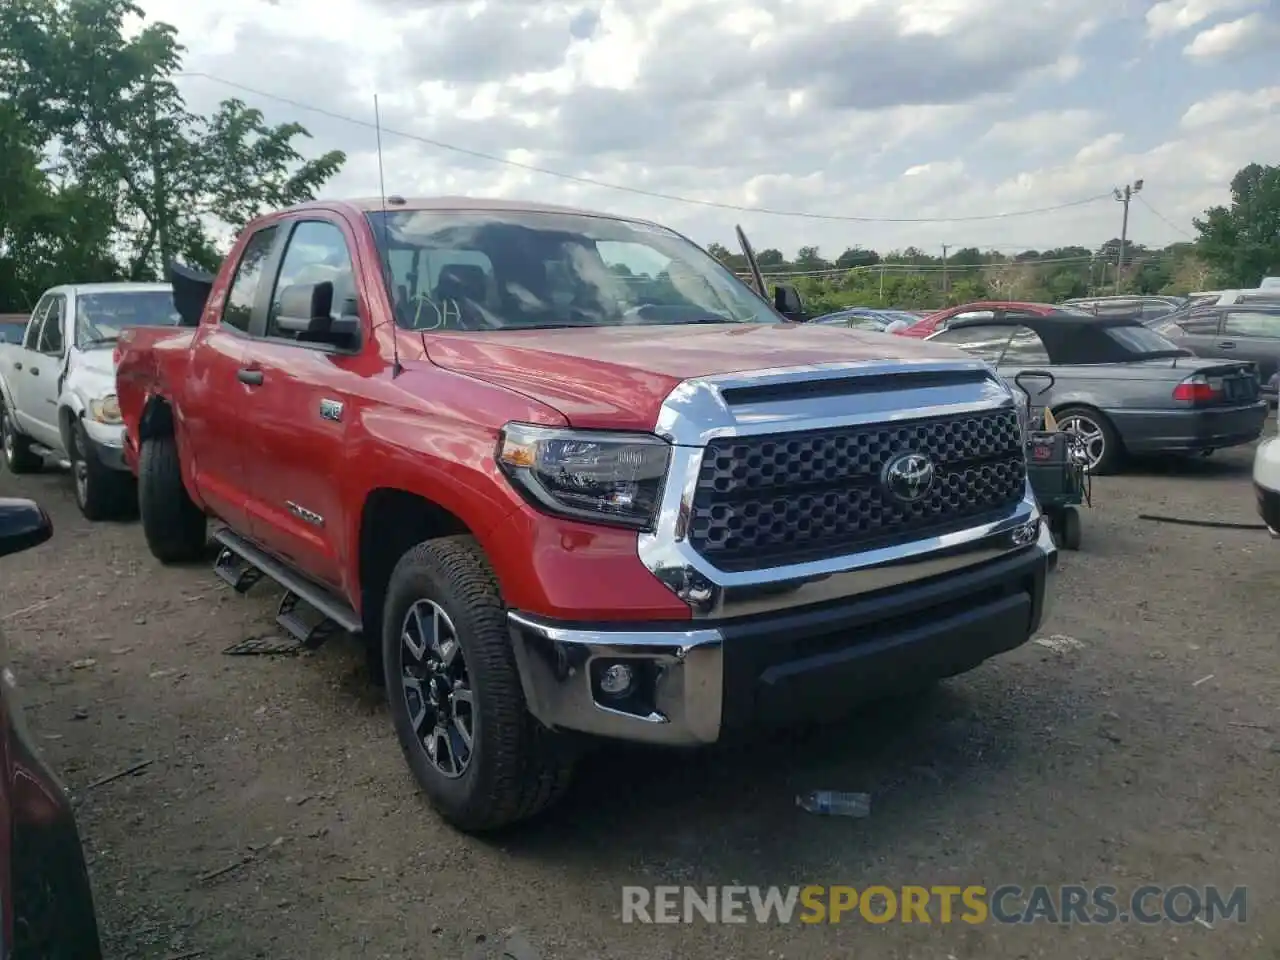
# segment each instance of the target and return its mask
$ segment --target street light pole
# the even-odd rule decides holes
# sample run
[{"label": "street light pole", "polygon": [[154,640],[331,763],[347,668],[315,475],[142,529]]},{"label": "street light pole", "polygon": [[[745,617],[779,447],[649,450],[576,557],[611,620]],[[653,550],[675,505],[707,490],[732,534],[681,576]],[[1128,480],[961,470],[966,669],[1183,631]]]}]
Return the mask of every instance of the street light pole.
[{"label": "street light pole", "polygon": [[1131,184],[1125,186],[1122,191],[1118,188],[1113,190],[1114,198],[1123,204],[1123,212],[1122,227],[1116,267],[1115,294],[1119,296],[1122,279],[1122,269],[1127,237],[1127,231],[1129,207],[1132,196],[1142,189],[1144,181],[1138,178]]}]

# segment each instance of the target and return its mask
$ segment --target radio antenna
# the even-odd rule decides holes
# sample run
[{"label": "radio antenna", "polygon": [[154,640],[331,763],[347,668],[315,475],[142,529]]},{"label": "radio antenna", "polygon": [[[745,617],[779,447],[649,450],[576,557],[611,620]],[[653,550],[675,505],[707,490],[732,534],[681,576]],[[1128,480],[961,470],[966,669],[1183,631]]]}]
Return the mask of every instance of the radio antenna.
[{"label": "radio antenna", "polygon": [[398,321],[395,315],[395,294],[393,288],[394,280],[391,269],[390,260],[387,201],[385,187],[379,101],[375,92],[374,99],[375,125],[379,182],[379,194],[381,214],[381,230],[382,236],[380,262],[380,266],[384,279],[384,287],[391,301],[393,317],[392,343],[393,353],[392,378],[397,377],[402,371],[398,353]]}]

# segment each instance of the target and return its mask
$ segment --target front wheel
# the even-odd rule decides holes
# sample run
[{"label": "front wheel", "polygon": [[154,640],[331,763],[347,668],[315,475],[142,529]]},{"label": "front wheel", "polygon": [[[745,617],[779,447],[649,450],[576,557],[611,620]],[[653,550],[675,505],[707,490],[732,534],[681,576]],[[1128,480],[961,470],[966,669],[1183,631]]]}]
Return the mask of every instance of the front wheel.
[{"label": "front wheel", "polygon": [[485,556],[471,537],[459,536],[423,542],[404,554],[391,574],[383,617],[382,656],[386,689],[395,729],[409,767],[434,808],[450,823],[464,832],[489,832],[532,817],[557,800],[568,787],[573,761],[556,738],[533,718],[526,708],[501,597]]},{"label": "front wheel", "polygon": [[113,469],[102,464],[91,450],[89,438],[83,424],[77,422],[73,428],[69,454],[77,504],[83,516],[91,522],[125,516],[136,502],[136,491],[132,475]]}]

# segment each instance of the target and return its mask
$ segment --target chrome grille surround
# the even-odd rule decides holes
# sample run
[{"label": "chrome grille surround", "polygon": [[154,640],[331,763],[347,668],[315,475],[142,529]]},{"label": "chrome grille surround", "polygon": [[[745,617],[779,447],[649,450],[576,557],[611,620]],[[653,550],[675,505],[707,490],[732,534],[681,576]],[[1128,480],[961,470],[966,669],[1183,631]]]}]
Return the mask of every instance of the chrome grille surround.
[{"label": "chrome grille surround", "polygon": [[[649,570],[690,605],[695,618],[726,618],[792,607],[870,592],[955,570],[1027,548],[1027,529],[1041,517],[1027,480],[1020,447],[1015,455],[996,443],[984,460],[983,450],[951,443],[951,450],[976,454],[954,460],[954,468],[997,470],[996,463],[1003,465],[1003,494],[985,510],[959,515],[930,514],[931,521],[897,536],[827,541],[816,554],[768,557],[766,565],[747,568],[719,558],[699,532],[707,501],[698,499],[708,477],[718,475],[717,453],[727,448],[804,441],[820,434],[853,436],[912,430],[924,423],[980,420],[1004,437],[1005,422],[1015,443],[1019,435],[1015,401],[1011,391],[982,360],[848,362],[756,371],[688,380],[674,388],[661,409],[655,431],[673,444],[672,459],[654,532],[639,535],[639,555]],[[953,483],[944,480],[940,489],[954,491]]]}]

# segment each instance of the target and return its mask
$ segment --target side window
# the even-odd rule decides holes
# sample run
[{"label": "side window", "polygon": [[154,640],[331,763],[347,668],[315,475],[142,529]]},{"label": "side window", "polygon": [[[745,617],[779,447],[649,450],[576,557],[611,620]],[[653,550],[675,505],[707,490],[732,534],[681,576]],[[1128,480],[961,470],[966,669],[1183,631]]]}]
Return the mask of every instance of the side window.
[{"label": "side window", "polygon": [[1000,363],[1019,366],[1046,365],[1052,363],[1040,336],[1033,330],[1024,326],[1015,327]]},{"label": "side window", "polygon": [[933,342],[944,343],[958,347],[975,356],[994,363],[999,360],[1011,335],[1013,327],[991,324],[968,326],[944,331],[929,339]]},{"label": "side window", "polygon": [[43,354],[54,356],[62,356],[64,347],[63,326],[66,302],[65,297],[59,295],[52,298],[46,313],[45,318],[40,330],[39,339],[36,350]]},{"label": "side window", "polygon": [[333,300],[331,312],[334,317],[355,314],[356,289],[352,263],[344,235],[338,225],[325,221],[302,221],[296,225],[289,239],[272,295],[265,336],[296,339],[296,333],[279,330],[276,323],[279,310],[281,292],[288,286],[329,282],[333,283]]},{"label": "side window", "polygon": [[1218,327],[1219,313],[1214,310],[1202,308],[1195,308],[1188,315],[1178,318],[1176,322],[1186,334],[1211,336],[1217,333]]},{"label": "side window", "polygon": [[31,318],[25,329],[23,337],[23,348],[32,351],[36,350],[44,318],[53,300],[53,296],[45,295],[38,303],[32,313]]},{"label": "side window", "polygon": [[1280,312],[1230,311],[1226,315],[1222,330],[1224,335],[1280,339]]},{"label": "side window", "polygon": [[242,332],[248,332],[252,313],[265,266],[274,244],[277,227],[269,226],[255,233],[248,241],[236,270],[223,310],[222,322]]}]

